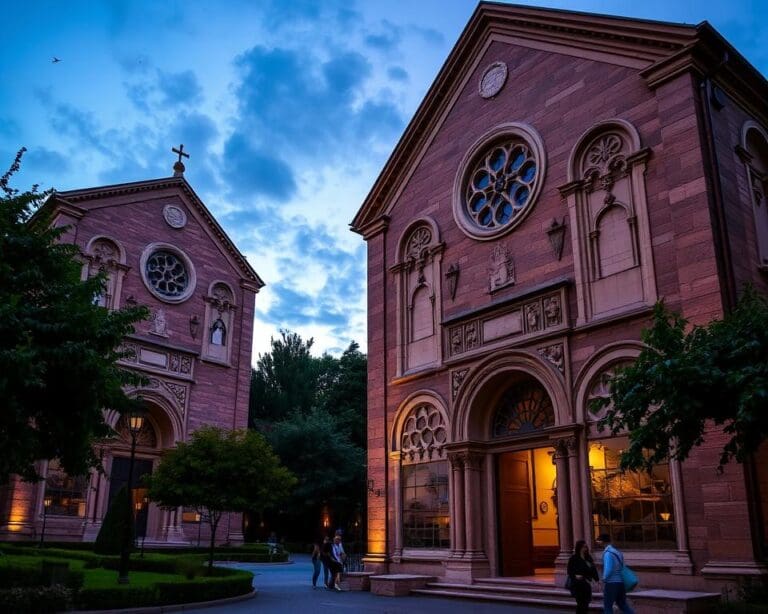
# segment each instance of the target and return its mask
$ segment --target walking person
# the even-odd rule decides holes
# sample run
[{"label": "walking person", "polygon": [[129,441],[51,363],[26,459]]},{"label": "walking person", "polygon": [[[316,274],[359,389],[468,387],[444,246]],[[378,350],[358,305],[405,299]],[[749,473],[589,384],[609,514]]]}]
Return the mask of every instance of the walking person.
[{"label": "walking person", "polygon": [[596,542],[604,547],[603,560],[603,584],[604,614],[612,614],[614,602],[624,614],[634,614],[634,610],[629,606],[626,596],[626,591],[622,575],[622,569],[624,565],[624,555],[611,544],[611,537],[607,534],[601,534]]},{"label": "walking person", "polygon": [[331,582],[332,576],[330,562],[332,551],[332,543],[328,535],[324,536],[323,541],[320,547],[320,560],[322,565],[324,582],[325,586],[330,589],[332,588]]},{"label": "walking person", "polygon": [[331,587],[338,591],[342,590],[340,586],[341,576],[343,571],[343,567],[346,556],[342,542],[342,538],[338,531],[334,538],[331,553],[330,565],[332,576],[331,583]]},{"label": "walking person", "polygon": [[317,588],[317,581],[320,574],[322,565],[321,562],[321,545],[319,540],[316,540],[313,544],[313,548],[312,552],[311,557],[313,568],[312,582],[313,588]]},{"label": "walking person", "polygon": [[576,599],[576,614],[587,614],[589,610],[589,606],[592,596],[592,582],[599,582],[598,571],[590,554],[588,544],[583,540],[578,540],[575,545],[573,554],[568,561],[567,572],[571,582],[571,593]]}]

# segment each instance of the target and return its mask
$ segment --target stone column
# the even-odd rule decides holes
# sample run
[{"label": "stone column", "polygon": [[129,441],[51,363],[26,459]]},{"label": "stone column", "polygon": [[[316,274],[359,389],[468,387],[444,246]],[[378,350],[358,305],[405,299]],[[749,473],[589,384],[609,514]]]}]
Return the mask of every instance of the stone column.
[{"label": "stone column", "polygon": [[474,452],[465,452],[462,457],[464,468],[464,518],[466,529],[465,558],[485,558],[482,540],[482,494],[481,490],[482,478],[481,468],[483,463],[484,455]]},{"label": "stone column", "polygon": [[589,535],[580,536],[580,534],[583,529],[583,507],[580,494],[580,478],[578,448],[578,438],[575,436],[566,438],[565,442],[567,449],[568,480],[571,512],[571,527],[572,543],[575,543],[576,538],[584,539],[589,542]]},{"label": "stone column", "polygon": [[[402,453],[399,451],[389,453],[389,465],[391,473],[394,475],[394,488],[392,489],[393,501],[394,526],[393,545],[393,561],[399,563],[402,557],[403,545],[403,527],[402,516],[403,512],[402,499],[402,473],[401,469],[402,463]],[[376,492],[376,488],[374,488],[374,496]]]},{"label": "stone column", "polygon": [[560,545],[560,553],[559,558],[569,559],[573,546],[573,540],[570,498],[570,493],[568,473],[568,447],[565,439],[556,442],[553,460],[556,467],[557,485],[557,501],[558,525]]},{"label": "stone column", "polygon": [[464,554],[466,546],[466,542],[465,538],[466,532],[464,506],[465,501],[464,490],[464,478],[463,474],[464,468],[463,460],[461,455],[457,453],[450,453],[448,457],[451,467],[450,502],[451,524],[451,557],[456,558],[461,558]]}]

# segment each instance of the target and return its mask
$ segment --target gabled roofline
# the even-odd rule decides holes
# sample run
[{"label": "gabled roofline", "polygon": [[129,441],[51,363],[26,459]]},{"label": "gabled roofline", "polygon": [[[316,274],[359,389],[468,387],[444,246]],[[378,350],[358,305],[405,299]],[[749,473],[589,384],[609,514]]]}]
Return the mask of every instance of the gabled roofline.
[{"label": "gabled roofline", "polygon": [[[739,79],[731,79],[732,85],[727,91],[732,95],[756,79],[759,86],[750,88],[768,92],[768,85],[760,73],[706,22],[696,25],[674,23],[490,2],[480,2],[465,27],[350,225],[352,230],[368,238],[383,228],[375,222],[389,211],[393,196],[442,118],[459,84],[463,67],[479,54],[488,39],[495,36],[521,41],[544,41],[548,44],[593,50],[634,60],[642,70],[650,88],[663,81],[664,70],[660,81],[653,83],[654,66],[662,67],[671,58],[680,58],[673,77],[682,70],[699,70],[693,53],[707,47],[710,59],[716,48],[727,48],[733,60],[728,73],[747,75]],[[739,102],[749,103],[748,94],[736,98]]]},{"label": "gabled roofline", "polygon": [[256,292],[265,285],[263,281],[216,220],[188,182],[183,176],[173,177],[73,190],[61,192],[55,192],[35,214],[36,216],[46,210],[59,208],[65,206],[78,208],[76,203],[116,196],[138,193],[167,188],[174,188],[181,189],[206,222],[209,228],[225,247],[227,251],[234,259],[246,279],[253,283],[253,288]]}]

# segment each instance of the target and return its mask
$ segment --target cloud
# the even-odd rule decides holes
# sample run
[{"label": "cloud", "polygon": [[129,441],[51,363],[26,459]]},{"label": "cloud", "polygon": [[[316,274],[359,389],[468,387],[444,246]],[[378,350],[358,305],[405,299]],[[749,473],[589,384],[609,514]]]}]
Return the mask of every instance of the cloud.
[{"label": "cloud", "polygon": [[[393,135],[393,124],[402,125],[399,109],[387,101],[362,97],[372,70],[370,63],[359,53],[342,49],[326,49],[328,57],[321,61],[307,52],[283,48],[269,49],[257,46],[243,54],[235,61],[241,77],[237,93],[239,101],[239,128],[253,135],[262,145],[288,152],[293,156],[311,160],[312,165],[328,165],[342,153],[347,153],[359,135],[364,134],[372,139],[390,140]],[[370,111],[381,112],[386,121],[377,124]]]},{"label": "cloud", "polygon": [[199,84],[196,76],[192,70],[175,73],[166,72],[158,70],[158,88],[163,96],[162,103],[170,105],[193,105],[203,101],[202,89]]},{"label": "cloud", "polygon": [[399,66],[393,66],[388,69],[387,72],[388,77],[394,81],[402,82],[406,82],[409,77],[408,72],[403,68]]},{"label": "cloud", "polygon": [[68,171],[70,167],[68,159],[60,153],[43,147],[30,147],[24,158],[24,164],[28,170],[39,172],[52,173],[62,173]]},{"label": "cloud", "polygon": [[402,29],[385,20],[382,23],[382,29],[378,33],[366,35],[363,40],[367,46],[383,52],[388,52],[392,51],[398,47],[402,40]]},{"label": "cloud", "polygon": [[222,163],[222,174],[231,186],[230,194],[242,194],[256,196],[262,195],[275,200],[288,200],[296,193],[297,187],[293,172],[290,166],[281,159],[265,149],[252,146],[241,134],[237,133],[228,139],[225,145]]}]

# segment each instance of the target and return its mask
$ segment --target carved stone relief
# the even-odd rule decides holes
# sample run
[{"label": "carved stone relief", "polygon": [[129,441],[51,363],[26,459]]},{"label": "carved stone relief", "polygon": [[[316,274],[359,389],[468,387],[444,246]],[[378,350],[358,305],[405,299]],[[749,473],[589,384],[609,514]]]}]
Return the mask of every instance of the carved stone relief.
[{"label": "carved stone relief", "polygon": [[552,327],[561,323],[561,314],[560,297],[556,295],[545,298],[543,302],[545,319],[547,327]]},{"label": "carved stone relief", "polygon": [[187,217],[185,212],[181,208],[174,205],[166,205],[163,210],[163,216],[167,224],[171,227],[177,229],[183,228],[187,222]]},{"label": "carved stone relief", "polygon": [[166,315],[164,309],[160,308],[153,313],[150,324],[150,334],[166,337],[168,337],[168,331]]},{"label": "carved stone relief", "polygon": [[469,369],[462,369],[451,372],[451,382],[452,400],[455,400],[459,390],[465,378],[469,371]]},{"label": "carved stone relief", "polygon": [[501,244],[497,244],[494,249],[491,255],[489,267],[489,289],[491,293],[495,291],[515,283],[515,272],[514,263],[507,247]]},{"label": "carved stone relief", "polygon": [[596,412],[592,411],[593,400],[610,398],[611,382],[616,375],[617,369],[631,364],[631,361],[621,361],[610,366],[603,370],[595,377],[587,395],[587,406],[585,409],[585,418],[589,421],[597,421],[603,418],[612,406],[610,404],[601,408]]},{"label": "carved stone relief", "polygon": [[533,303],[530,303],[525,306],[525,315],[527,326],[527,332],[535,332],[540,330],[541,326],[541,307],[538,301]]},{"label": "carved stone relief", "polygon": [[555,344],[537,348],[540,355],[554,366],[563,375],[565,371],[564,358],[564,349],[562,343]]},{"label": "carved stone relief", "polygon": [[473,322],[465,325],[464,338],[464,344],[465,350],[470,350],[478,347],[479,343],[477,325],[477,323]]}]

